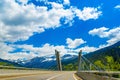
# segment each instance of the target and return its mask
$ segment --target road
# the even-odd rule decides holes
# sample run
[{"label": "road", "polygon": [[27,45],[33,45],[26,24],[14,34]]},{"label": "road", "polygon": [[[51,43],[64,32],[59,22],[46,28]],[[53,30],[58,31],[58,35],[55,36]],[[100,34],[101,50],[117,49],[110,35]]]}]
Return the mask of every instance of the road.
[{"label": "road", "polygon": [[74,74],[76,72],[62,72],[62,73],[52,77],[47,79],[48,80],[76,80]]},{"label": "road", "polygon": [[24,71],[17,71],[19,72],[14,71],[10,73],[7,73],[7,70],[5,74],[5,71],[2,75],[2,73],[0,73],[0,80],[75,80],[75,76],[74,75],[75,71],[59,71],[61,72],[57,71],[26,71],[28,72]]}]

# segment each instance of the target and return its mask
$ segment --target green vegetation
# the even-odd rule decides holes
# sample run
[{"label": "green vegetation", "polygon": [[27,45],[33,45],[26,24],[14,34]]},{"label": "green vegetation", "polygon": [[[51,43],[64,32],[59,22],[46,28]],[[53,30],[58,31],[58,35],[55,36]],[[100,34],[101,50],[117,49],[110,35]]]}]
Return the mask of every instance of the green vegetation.
[{"label": "green vegetation", "polygon": [[0,66],[13,66],[15,65],[5,62],[0,62]]},{"label": "green vegetation", "polygon": [[0,69],[15,69],[17,67],[22,67],[22,66],[16,63],[8,61],[9,60],[0,59]]},{"label": "green vegetation", "polygon": [[28,68],[17,66],[15,65],[17,64],[13,64],[8,62],[0,62],[0,69],[13,69],[26,70],[38,70],[40,69],[32,68]]},{"label": "green vegetation", "polygon": [[[113,45],[105,48],[104,48],[88,54],[84,55],[85,58],[86,56],[87,60],[88,58],[90,62],[94,64],[98,67],[103,70],[107,70],[110,71],[108,70],[112,71],[110,70],[115,71],[120,71],[120,42],[117,43]],[[69,62],[64,64],[63,67],[64,70],[77,70],[78,68],[77,69],[78,63],[77,64],[78,60],[77,58],[73,61],[69,61]],[[92,66],[91,68],[94,69],[96,69]],[[89,67],[89,64],[88,65]]]},{"label": "green vegetation", "polygon": [[100,68],[105,70],[109,70],[112,71],[110,70],[114,71],[115,70],[120,71],[120,65],[116,60],[115,62],[112,56],[105,56],[101,62],[101,60],[97,60],[93,63],[96,65]]},{"label": "green vegetation", "polygon": [[63,70],[77,70],[78,68],[77,64],[75,63],[70,63],[66,65],[63,65]]}]

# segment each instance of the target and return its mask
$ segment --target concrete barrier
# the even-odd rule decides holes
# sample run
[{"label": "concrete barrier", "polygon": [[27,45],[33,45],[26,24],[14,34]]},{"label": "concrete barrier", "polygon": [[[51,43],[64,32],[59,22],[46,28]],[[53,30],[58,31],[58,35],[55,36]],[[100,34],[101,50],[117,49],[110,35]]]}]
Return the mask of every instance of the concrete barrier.
[{"label": "concrete barrier", "polygon": [[105,74],[101,73],[98,73],[94,72],[96,73],[91,72],[93,73],[89,72],[78,72],[75,74],[84,80],[120,80],[120,78],[113,78],[112,75],[111,75],[104,73]]}]

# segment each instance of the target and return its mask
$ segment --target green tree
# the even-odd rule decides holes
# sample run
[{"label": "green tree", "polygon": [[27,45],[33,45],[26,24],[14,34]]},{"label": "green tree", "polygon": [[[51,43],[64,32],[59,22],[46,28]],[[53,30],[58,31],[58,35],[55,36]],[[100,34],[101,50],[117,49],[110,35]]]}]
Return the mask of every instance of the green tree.
[{"label": "green tree", "polygon": [[98,60],[94,62],[95,65],[102,69],[104,69],[105,65],[100,61],[102,60]]},{"label": "green tree", "polygon": [[107,56],[105,57],[106,61],[106,68],[109,70],[114,70],[115,63],[113,57],[111,56]]}]

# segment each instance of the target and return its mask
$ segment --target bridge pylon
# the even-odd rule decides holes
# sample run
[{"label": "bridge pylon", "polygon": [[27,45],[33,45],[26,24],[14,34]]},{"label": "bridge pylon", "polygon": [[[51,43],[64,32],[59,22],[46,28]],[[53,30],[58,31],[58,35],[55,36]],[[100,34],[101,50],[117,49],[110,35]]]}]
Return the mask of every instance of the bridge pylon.
[{"label": "bridge pylon", "polygon": [[82,55],[82,50],[80,50],[78,54],[78,72],[81,71],[81,62],[82,64],[81,60],[82,56],[81,53]]},{"label": "bridge pylon", "polygon": [[62,66],[61,62],[60,55],[59,51],[55,50],[56,59],[57,63],[57,66],[59,71],[62,71]]}]

